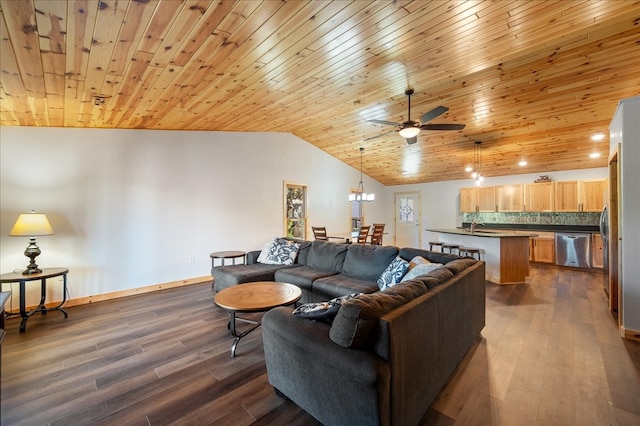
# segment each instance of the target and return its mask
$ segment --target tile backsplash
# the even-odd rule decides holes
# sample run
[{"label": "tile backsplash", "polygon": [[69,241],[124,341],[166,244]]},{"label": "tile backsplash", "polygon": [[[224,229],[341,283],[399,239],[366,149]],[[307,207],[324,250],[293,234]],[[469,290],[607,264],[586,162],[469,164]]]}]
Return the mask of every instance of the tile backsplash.
[{"label": "tile backsplash", "polygon": [[600,212],[587,212],[565,213],[550,212],[548,213],[525,212],[521,213],[463,213],[463,223],[469,223],[473,221],[488,224],[515,224],[538,225],[585,225],[596,226],[599,224]]}]

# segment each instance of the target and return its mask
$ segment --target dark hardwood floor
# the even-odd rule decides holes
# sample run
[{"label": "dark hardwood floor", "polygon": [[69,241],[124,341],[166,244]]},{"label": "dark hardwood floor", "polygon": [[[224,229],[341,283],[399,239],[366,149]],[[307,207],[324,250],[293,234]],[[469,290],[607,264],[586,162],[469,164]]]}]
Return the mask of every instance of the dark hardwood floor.
[{"label": "dark hardwood floor", "polygon": [[[291,402],[277,396],[267,382],[260,328],[241,341],[236,359],[228,357],[232,340],[227,331],[227,314],[213,306],[210,282],[106,302],[68,308],[69,319],[56,311],[29,319],[26,334],[18,333],[19,319],[8,319],[2,359],[2,425],[209,425],[317,425],[315,420]],[[621,339],[607,305],[599,274],[533,266],[527,285],[502,286],[487,284],[487,324],[477,345],[473,347],[425,416],[422,425],[640,425],[640,344]]]}]

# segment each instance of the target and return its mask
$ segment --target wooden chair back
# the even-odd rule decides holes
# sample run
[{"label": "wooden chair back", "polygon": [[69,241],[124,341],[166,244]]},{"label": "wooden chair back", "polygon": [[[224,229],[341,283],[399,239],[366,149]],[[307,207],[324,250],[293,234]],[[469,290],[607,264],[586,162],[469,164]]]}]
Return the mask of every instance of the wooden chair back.
[{"label": "wooden chair back", "polygon": [[313,235],[314,233],[314,238],[317,240],[328,240],[327,236],[326,227],[312,227]]},{"label": "wooden chair back", "polygon": [[361,244],[365,244],[367,241],[368,235],[370,230],[370,226],[361,226],[359,232],[357,239],[357,242]]},{"label": "wooden chair back", "polygon": [[385,224],[373,224],[373,231],[371,237],[371,244],[374,245],[382,245],[383,232],[384,230]]}]

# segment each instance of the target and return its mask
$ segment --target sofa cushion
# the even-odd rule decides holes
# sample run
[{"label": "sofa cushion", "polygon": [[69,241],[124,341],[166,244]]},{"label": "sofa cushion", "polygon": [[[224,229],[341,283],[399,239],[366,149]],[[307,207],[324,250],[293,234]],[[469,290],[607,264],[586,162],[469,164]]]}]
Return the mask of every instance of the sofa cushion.
[{"label": "sofa cushion", "polygon": [[438,263],[445,264],[453,260],[459,259],[463,258],[461,256],[453,254],[437,252],[414,248],[401,248],[399,252],[400,257],[410,262],[414,257],[419,256],[423,257],[433,263]]},{"label": "sofa cushion", "polygon": [[345,274],[337,274],[316,279],[312,285],[312,292],[321,296],[321,297],[330,298],[343,296],[352,293],[372,293],[380,290],[379,289],[375,280],[365,280],[359,277],[352,276]]},{"label": "sofa cushion", "polygon": [[385,246],[358,244],[352,244],[348,249],[342,270],[343,273],[350,275],[373,280],[378,279],[388,266],[398,255],[398,248],[391,246]]},{"label": "sofa cushion", "polygon": [[477,262],[477,260],[470,258],[461,258],[463,259],[454,260],[446,264],[445,267],[451,271],[454,275],[459,273]]},{"label": "sofa cushion", "polygon": [[325,271],[305,266],[299,266],[294,268],[288,268],[277,270],[274,277],[276,281],[278,281],[293,284],[303,289],[311,290],[313,281],[319,278],[335,275],[336,271]]},{"label": "sofa cushion", "polygon": [[299,248],[298,253],[295,260],[295,264],[306,265],[306,261],[311,244],[311,241],[310,241],[288,236],[283,238],[289,241],[299,244]]},{"label": "sofa cushion", "polygon": [[329,333],[330,339],[337,344],[347,348],[361,348],[366,342],[370,334],[375,330],[379,318],[387,312],[403,303],[403,298],[397,295],[386,294],[382,292],[371,294],[363,294],[342,304],[334,320]]},{"label": "sofa cushion", "polygon": [[430,272],[443,267],[443,265],[438,263],[423,263],[425,264],[420,264],[416,266],[406,273],[406,274],[402,279],[402,281],[406,281],[411,280],[419,276],[427,274]]},{"label": "sofa cushion", "polygon": [[381,290],[384,290],[397,284],[400,282],[407,271],[409,267],[409,262],[399,257],[396,257],[383,272],[380,276],[377,281],[378,288]]},{"label": "sofa cushion", "polygon": [[341,272],[344,262],[347,250],[349,246],[346,244],[341,244],[320,240],[314,240],[309,251],[307,259],[307,266],[326,271],[330,271]]},{"label": "sofa cushion", "polygon": [[432,271],[424,275],[419,276],[414,279],[419,281],[423,283],[428,289],[432,289],[437,286],[451,279],[455,275],[448,269],[443,267]]},{"label": "sofa cushion", "polygon": [[258,281],[273,281],[277,270],[289,268],[296,268],[301,267],[296,265],[268,265],[257,263],[255,264],[245,265],[241,264],[222,266],[212,268],[212,275],[214,279],[214,289],[218,291],[231,286],[243,283]]},{"label": "sofa cushion", "polygon": [[429,290],[419,281],[401,283],[384,291],[371,294],[363,294],[342,303],[330,330],[330,339],[339,345],[349,348],[359,348],[363,347],[371,335],[376,329],[380,318],[392,310],[424,294]]},{"label": "sofa cushion", "polygon": [[292,265],[296,259],[300,246],[301,245],[283,238],[275,238],[271,243],[267,243],[262,250],[257,260],[259,263],[277,265]]}]

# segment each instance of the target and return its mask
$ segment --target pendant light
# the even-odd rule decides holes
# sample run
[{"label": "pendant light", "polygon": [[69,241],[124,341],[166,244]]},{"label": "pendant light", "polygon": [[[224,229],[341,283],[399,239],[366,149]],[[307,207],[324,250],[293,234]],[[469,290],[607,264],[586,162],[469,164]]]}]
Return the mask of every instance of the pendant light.
[{"label": "pendant light", "polygon": [[351,202],[367,202],[374,201],[375,197],[374,193],[368,193],[364,192],[363,183],[363,156],[364,148],[360,146],[360,155],[361,159],[360,170],[360,179],[357,192],[349,194],[348,200]]},{"label": "pendant light", "polygon": [[482,142],[480,141],[474,141],[474,152],[473,167],[465,169],[470,172],[471,172],[471,176],[475,181],[476,186],[479,186],[484,179],[484,178],[481,172],[482,164],[482,150],[481,146]]}]

